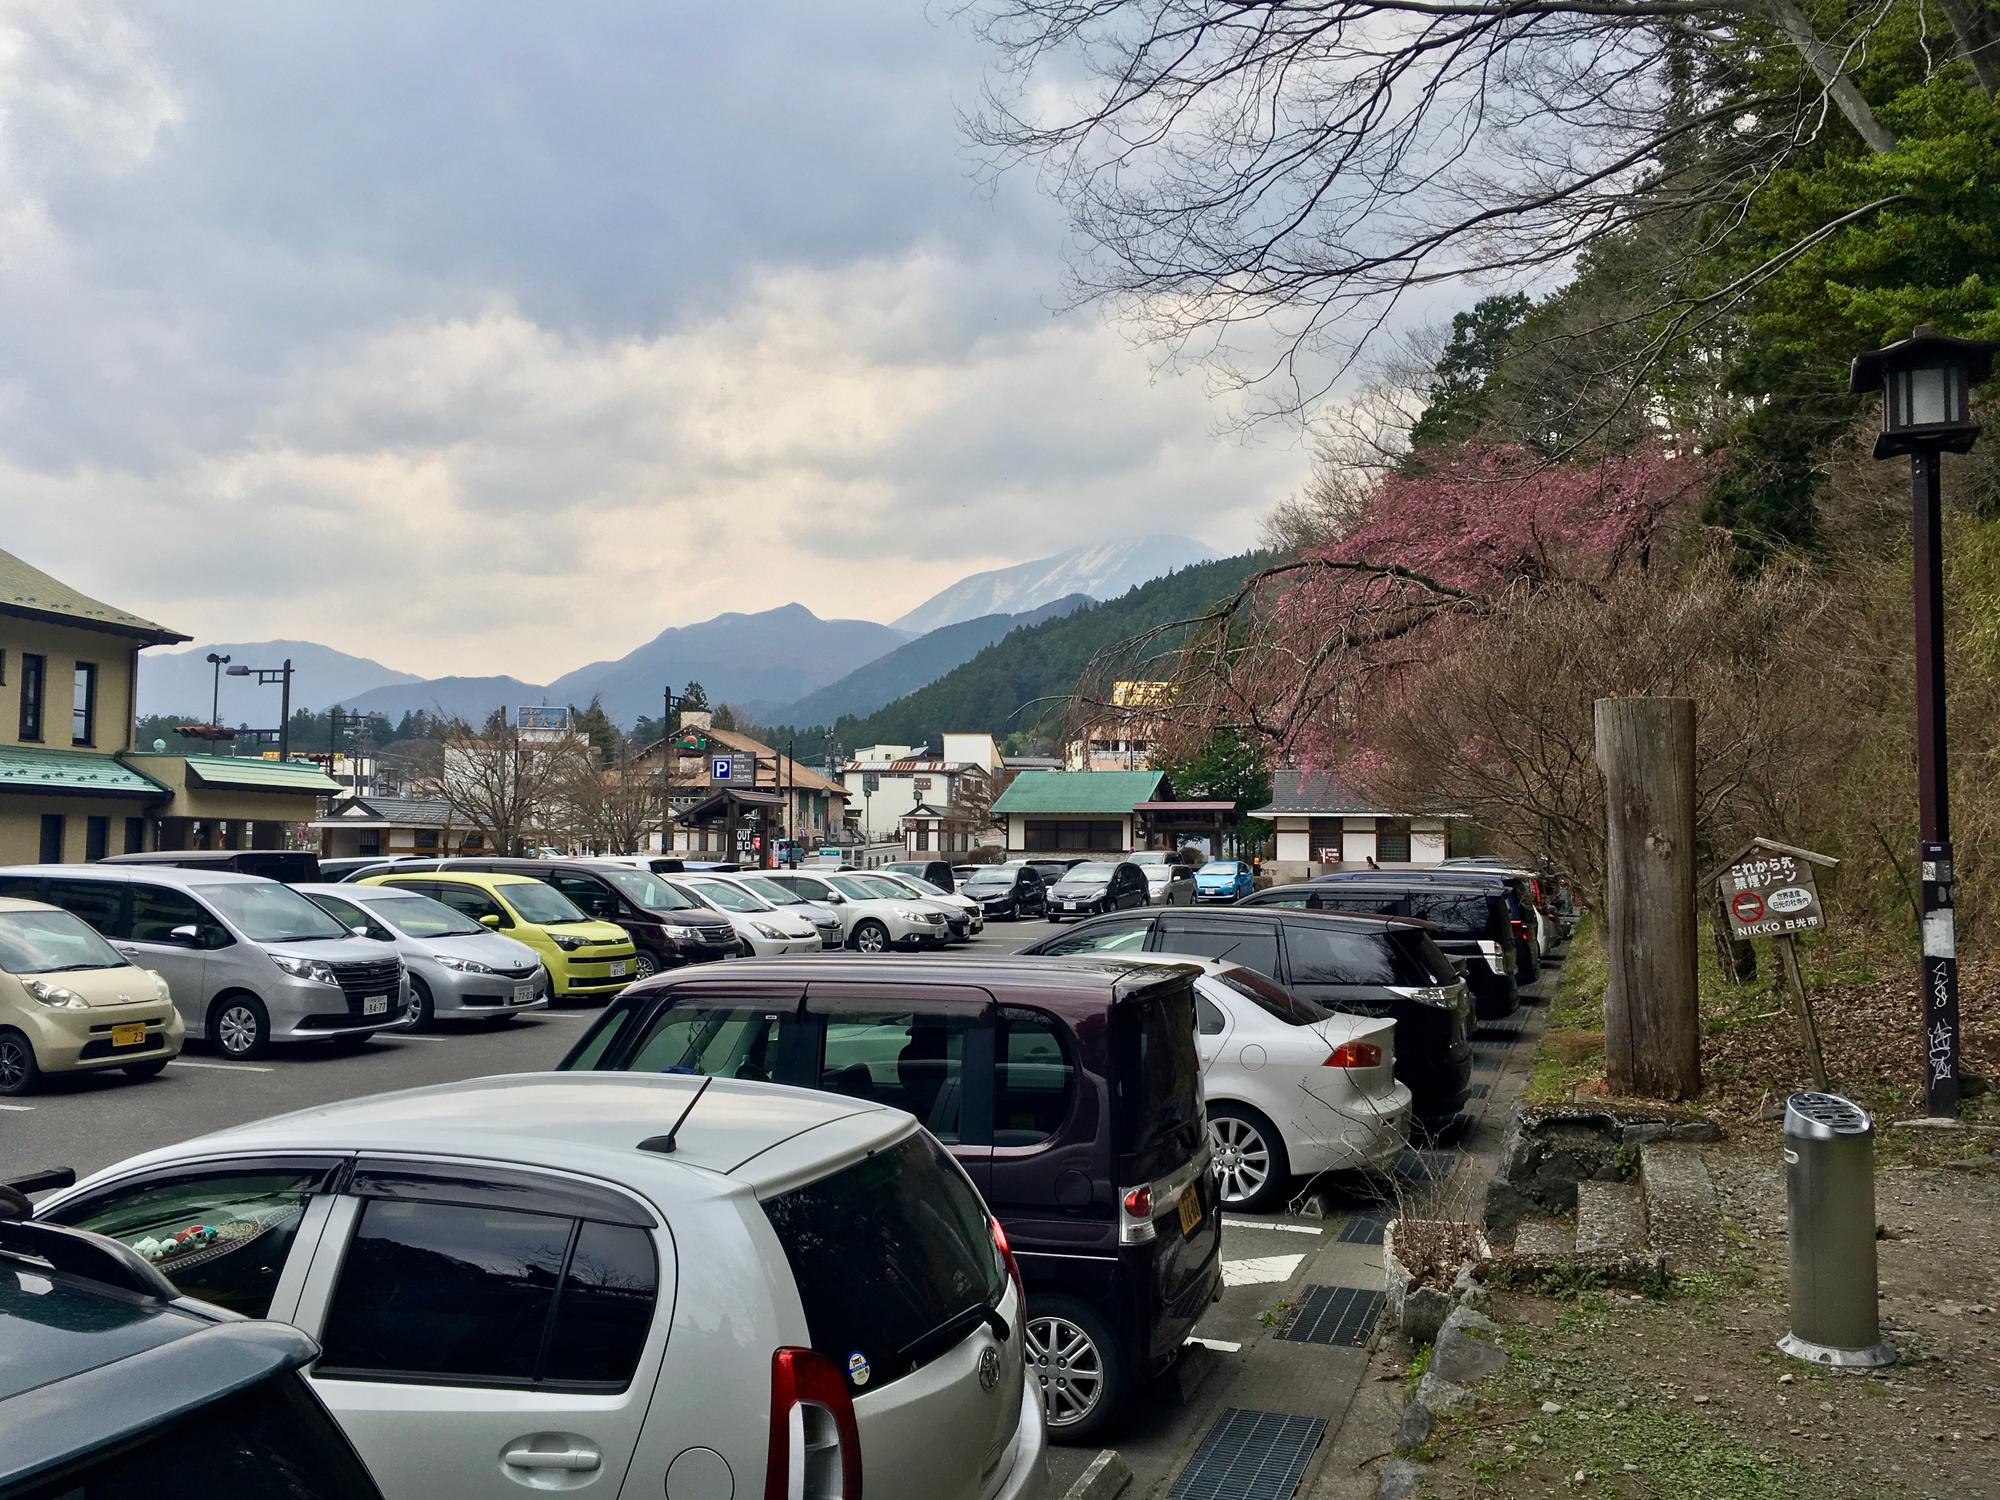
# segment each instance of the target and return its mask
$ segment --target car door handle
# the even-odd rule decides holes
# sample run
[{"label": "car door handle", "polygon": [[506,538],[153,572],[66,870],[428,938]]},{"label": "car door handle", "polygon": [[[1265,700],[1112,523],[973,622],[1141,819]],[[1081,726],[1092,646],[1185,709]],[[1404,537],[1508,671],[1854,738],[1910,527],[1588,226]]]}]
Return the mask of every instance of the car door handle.
[{"label": "car door handle", "polygon": [[594,1450],[582,1449],[558,1450],[538,1450],[523,1447],[508,1450],[503,1455],[503,1462],[511,1466],[527,1469],[584,1472],[597,1470],[601,1463],[601,1455]]}]

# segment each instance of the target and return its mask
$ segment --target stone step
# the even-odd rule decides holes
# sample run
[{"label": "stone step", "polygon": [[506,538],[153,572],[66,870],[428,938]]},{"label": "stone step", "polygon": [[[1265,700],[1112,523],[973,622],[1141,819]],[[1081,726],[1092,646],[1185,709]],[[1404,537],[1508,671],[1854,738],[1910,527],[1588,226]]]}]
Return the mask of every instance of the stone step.
[{"label": "stone step", "polygon": [[1576,1249],[1574,1232],[1565,1221],[1552,1218],[1530,1218],[1521,1222],[1517,1231],[1513,1253],[1517,1258],[1538,1263],[1552,1263],[1570,1258]]},{"label": "stone step", "polygon": [[1647,1214],[1643,1196],[1638,1186],[1624,1181],[1579,1181],[1575,1244],[1576,1252],[1583,1255],[1628,1254],[1644,1250],[1647,1244]]},{"label": "stone step", "polygon": [[1644,1195],[1647,1239],[1652,1249],[1664,1257],[1669,1266],[1710,1266],[1720,1263],[1724,1248],[1719,1204],[1713,1181],[1696,1145],[1658,1140],[1642,1146],[1640,1154],[1640,1181]]}]

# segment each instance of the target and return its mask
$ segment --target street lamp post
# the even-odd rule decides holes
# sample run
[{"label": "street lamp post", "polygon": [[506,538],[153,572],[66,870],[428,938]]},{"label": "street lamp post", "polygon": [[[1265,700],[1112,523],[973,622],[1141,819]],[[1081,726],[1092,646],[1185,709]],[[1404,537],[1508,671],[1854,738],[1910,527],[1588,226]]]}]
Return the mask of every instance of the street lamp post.
[{"label": "street lamp post", "polygon": [[1949,824],[1940,482],[1942,453],[1969,451],[1981,431],[1970,418],[1969,388],[1988,377],[1999,342],[1953,338],[1919,326],[1909,339],[1854,357],[1849,385],[1854,393],[1883,392],[1883,426],[1873,451],[1877,460],[1907,452],[1911,461],[1914,570],[1921,961],[1927,1114],[1955,1118],[1959,1104],[1960,1017],[1955,942],[1954,867]]},{"label": "street lamp post", "polygon": [[211,725],[219,725],[219,681],[223,667],[230,663],[231,659],[230,655],[211,652],[204,658],[212,665],[213,671]]},{"label": "street lamp post", "polygon": [[226,675],[245,678],[254,677],[259,685],[281,684],[281,717],[277,735],[281,761],[289,760],[289,723],[291,682],[294,670],[292,660],[287,657],[279,668],[258,668],[238,664],[227,668]]}]

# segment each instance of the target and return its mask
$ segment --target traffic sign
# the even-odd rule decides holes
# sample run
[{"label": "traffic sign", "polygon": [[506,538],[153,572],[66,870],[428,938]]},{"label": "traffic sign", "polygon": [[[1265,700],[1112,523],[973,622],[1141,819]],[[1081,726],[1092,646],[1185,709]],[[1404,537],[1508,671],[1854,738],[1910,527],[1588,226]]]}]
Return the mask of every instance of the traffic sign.
[{"label": "traffic sign", "polygon": [[711,758],[711,781],[727,781],[733,778],[733,756],[716,756]]},{"label": "traffic sign", "polygon": [[1729,916],[1732,936],[1739,939],[1785,936],[1824,928],[1827,922],[1815,881],[1815,866],[1827,858],[1765,840],[1752,840],[1721,870],[1718,879]]},{"label": "traffic sign", "polygon": [[1733,916],[1741,924],[1753,924],[1762,920],[1765,913],[1765,901],[1753,891],[1740,891],[1730,899],[1730,908]]}]

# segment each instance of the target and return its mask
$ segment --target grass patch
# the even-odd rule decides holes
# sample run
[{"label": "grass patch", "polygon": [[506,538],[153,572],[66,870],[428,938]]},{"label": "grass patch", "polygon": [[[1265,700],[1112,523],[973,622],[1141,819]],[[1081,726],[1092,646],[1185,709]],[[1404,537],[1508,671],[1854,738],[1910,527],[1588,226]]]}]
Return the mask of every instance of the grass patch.
[{"label": "grass patch", "polygon": [[1586,915],[1566,953],[1557,990],[1552,999],[1546,1031],[1537,1052],[1527,1092],[1529,1103],[1569,1101],[1578,1083],[1604,1071],[1604,997],[1608,979],[1608,965],[1595,915]]},{"label": "grass patch", "polygon": [[1414,1398],[1418,1386],[1429,1367],[1432,1358],[1434,1346],[1428,1341],[1419,1347],[1411,1360],[1402,1387],[1405,1405]]}]

